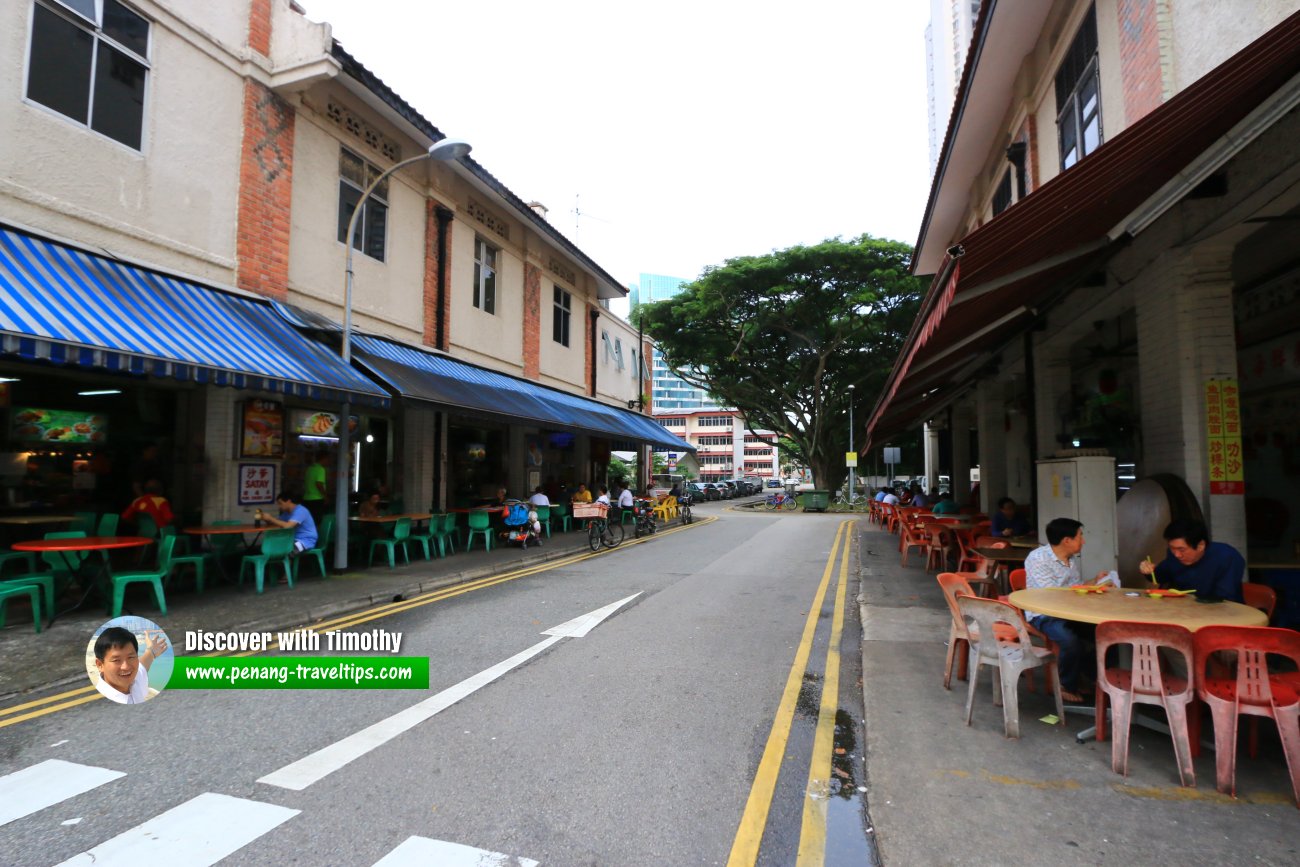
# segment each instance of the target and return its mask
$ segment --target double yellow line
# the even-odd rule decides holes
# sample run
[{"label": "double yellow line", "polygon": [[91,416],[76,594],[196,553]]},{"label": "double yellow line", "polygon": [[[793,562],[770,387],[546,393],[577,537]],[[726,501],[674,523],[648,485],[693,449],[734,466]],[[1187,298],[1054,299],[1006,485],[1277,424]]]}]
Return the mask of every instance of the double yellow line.
[{"label": "double yellow line", "polygon": [[[605,555],[616,549],[605,549],[598,552],[582,553],[552,561],[474,580],[421,594],[402,601],[384,604],[311,625],[314,631],[341,630],[528,576],[572,565],[594,557]],[[0,709],[0,729],[9,726],[103,698],[94,686],[86,686],[37,700]],[[712,516],[697,520],[690,525],[682,525],[656,533],[657,538],[709,524],[718,519]],[[252,655],[254,650],[230,654],[220,653],[199,654],[205,657],[233,656],[240,657]],[[621,547],[645,543],[655,536],[626,541]],[[278,649],[278,640],[271,642],[269,649]]]},{"label": "double yellow line", "polygon": [[838,702],[840,659],[839,647],[843,632],[853,520],[846,520],[839,525],[821,580],[809,609],[804,629],[750,793],[727,863],[729,867],[751,867],[756,863],[794,716],[796,703],[807,666],[825,598],[838,556],[840,564],[822,694],[804,802],[797,865],[819,865],[824,864],[828,797],[835,715]]}]

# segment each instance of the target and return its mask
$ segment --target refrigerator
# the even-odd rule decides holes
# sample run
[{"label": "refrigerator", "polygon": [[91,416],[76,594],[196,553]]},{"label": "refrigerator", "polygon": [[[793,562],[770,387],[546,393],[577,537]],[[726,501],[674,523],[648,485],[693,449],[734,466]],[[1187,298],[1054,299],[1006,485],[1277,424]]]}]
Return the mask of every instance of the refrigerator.
[{"label": "refrigerator", "polygon": [[1085,542],[1080,558],[1080,574],[1085,581],[1091,580],[1099,571],[1117,569],[1116,482],[1115,458],[1107,456],[1078,456],[1037,461],[1037,508],[1039,541],[1047,544],[1045,526],[1051,519],[1063,517],[1082,522]]}]

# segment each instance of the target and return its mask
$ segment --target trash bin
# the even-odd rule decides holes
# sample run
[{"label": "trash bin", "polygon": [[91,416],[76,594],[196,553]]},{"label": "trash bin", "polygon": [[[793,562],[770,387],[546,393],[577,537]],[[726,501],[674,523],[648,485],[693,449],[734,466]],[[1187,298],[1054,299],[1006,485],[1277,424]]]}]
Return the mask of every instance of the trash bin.
[{"label": "trash bin", "polygon": [[830,491],[811,490],[803,492],[803,509],[805,512],[812,511],[818,511],[823,512],[827,510],[830,500]]}]

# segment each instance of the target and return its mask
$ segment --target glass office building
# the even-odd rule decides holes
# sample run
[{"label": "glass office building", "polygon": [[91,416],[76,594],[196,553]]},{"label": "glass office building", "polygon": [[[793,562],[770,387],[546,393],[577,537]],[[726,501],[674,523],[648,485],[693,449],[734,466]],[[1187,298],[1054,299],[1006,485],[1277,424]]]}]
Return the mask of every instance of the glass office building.
[{"label": "glass office building", "polygon": [[[653,411],[668,409],[692,409],[717,407],[715,403],[706,392],[686,382],[670,371],[657,347],[653,353],[651,373],[652,383],[651,394]],[[637,284],[630,287],[630,300],[633,311],[642,303],[653,303],[674,297],[688,281],[675,277],[642,273]]]}]

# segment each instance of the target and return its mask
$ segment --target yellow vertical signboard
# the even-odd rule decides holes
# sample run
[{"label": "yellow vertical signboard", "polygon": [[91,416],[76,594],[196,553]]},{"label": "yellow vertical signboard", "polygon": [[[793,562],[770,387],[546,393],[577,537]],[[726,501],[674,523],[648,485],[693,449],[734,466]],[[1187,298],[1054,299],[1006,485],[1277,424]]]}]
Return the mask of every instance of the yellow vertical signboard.
[{"label": "yellow vertical signboard", "polygon": [[1240,398],[1238,382],[1234,379],[1214,379],[1206,382],[1206,431],[1211,494],[1244,495],[1245,490],[1241,435]]}]

